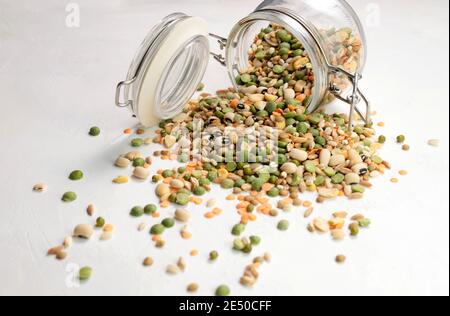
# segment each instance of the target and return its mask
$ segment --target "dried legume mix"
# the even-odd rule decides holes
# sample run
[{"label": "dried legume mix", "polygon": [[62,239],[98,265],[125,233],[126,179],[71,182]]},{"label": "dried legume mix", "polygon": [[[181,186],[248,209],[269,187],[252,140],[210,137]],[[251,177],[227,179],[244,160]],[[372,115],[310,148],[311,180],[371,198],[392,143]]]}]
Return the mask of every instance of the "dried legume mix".
[{"label": "dried legume mix", "polygon": [[[260,236],[247,234],[247,229],[259,216],[276,217],[281,213],[302,207],[302,216],[309,219],[314,212],[313,201],[302,200],[302,192],[316,192],[316,202],[320,203],[343,196],[352,199],[362,199],[366,189],[371,187],[371,179],[385,173],[392,166],[377,153],[387,139],[384,135],[377,136],[372,124],[365,124],[358,120],[352,131],[348,130],[349,116],[340,113],[328,114],[322,111],[307,113],[307,107],[313,98],[314,74],[309,56],[300,42],[290,33],[279,25],[272,24],[260,31],[249,51],[249,65],[236,79],[240,90],[232,88],[219,91],[214,95],[202,93],[199,99],[190,101],[183,112],[175,117],[161,122],[154,138],[133,137],[129,143],[135,150],[119,156],[113,164],[124,172],[132,167],[131,175],[136,180],[153,182],[161,205],[130,206],[129,214],[133,217],[148,218],[154,221],[149,232],[156,248],[165,247],[164,235],[178,224],[184,225],[179,232],[182,239],[189,239],[193,236],[187,224],[192,218],[186,206],[206,208],[204,220],[212,220],[222,214],[222,209],[218,208],[216,198],[203,202],[202,197],[216,185],[229,192],[227,200],[236,204],[238,220],[230,230],[229,242],[233,252],[248,254],[265,242]],[[313,218],[306,228],[311,232],[330,235],[333,240],[340,241],[348,237],[355,237],[372,223],[360,213],[349,217],[347,211],[336,211],[330,219],[319,217]],[[333,47],[332,65],[342,65],[346,70],[354,71],[358,64],[360,41],[347,29],[327,31],[327,38]],[[78,238],[89,239],[95,234],[95,228],[103,230],[99,240],[110,240],[115,227],[99,216],[94,223],[77,225],[72,235]],[[151,175],[152,157],[146,157],[136,149],[156,142],[166,148],[155,152],[153,157],[165,160],[176,160],[183,165],[177,168],[161,170]],[[239,283],[245,286],[254,286],[259,276],[258,269],[263,262],[270,262],[271,253],[265,253],[246,267]],[[53,247],[47,253],[61,260],[65,259],[72,240],[66,237],[62,246]],[[168,263],[165,272],[175,276],[186,270],[187,264],[181,256],[176,264]],[[291,225],[287,219],[276,221],[274,230],[287,231]],[[227,285],[219,285],[214,293],[219,296],[228,296],[232,292]],[[89,280],[93,270],[86,266],[80,270],[80,280]],[[129,175],[119,175],[111,181],[117,184],[127,184],[130,180]],[[61,199],[66,202],[74,202],[77,198],[76,193],[69,191]],[[72,180],[83,179],[83,172],[77,169],[68,176]],[[219,259],[219,253],[214,249],[207,255],[211,264]],[[145,267],[152,266],[155,260],[149,256],[142,262]],[[196,283],[187,285],[187,291],[196,292],[200,286]],[[47,185],[37,184],[33,190],[40,192],[47,190]],[[88,134],[95,136],[100,135],[100,130],[94,126]],[[95,209],[91,203],[87,209],[88,216],[94,216]],[[405,136],[401,135],[395,139],[405,148]],[[341,264],[347,259],[344,255],[338,255],[335,260]],[[172,205],[176,206],[174,212],[161,212]],[[343,85],[343,80],[337,77],[333,79],[337,85]],[[429,140],[429,146],[438,146],[438,140]],[[138,227],[138,231],[144,230],[147,226],[143,221]],[[125,129],[124,135],[133,135],[133,129]],[[146,134],[144,129],[138,129],[136,135]],[[191,257],[199,254],[197,250],[192,250]],[[406,175],[407,171],[401,170],[400,175]]]}]

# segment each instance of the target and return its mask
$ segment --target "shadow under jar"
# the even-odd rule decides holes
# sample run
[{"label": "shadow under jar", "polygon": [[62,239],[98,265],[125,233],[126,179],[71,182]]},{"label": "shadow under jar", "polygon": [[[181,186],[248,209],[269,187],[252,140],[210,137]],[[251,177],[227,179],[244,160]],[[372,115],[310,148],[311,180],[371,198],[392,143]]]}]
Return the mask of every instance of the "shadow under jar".
[{"label": "shadow under jar", "polygon": [[[359,19],[349,4],[343,0],[265,0],[253,12],[238,22],[232,29],[228,38],[209,33],[207,23],[198,17],[193,17],[180,13],[171,14],[154,27],[139,49],[133,61],[125,81],[119,83],[116,92],[116,105],[120,107],[128,107],[144,126],[156,125],[160,120],[172,118],[182,111],[202,80],[208,64],[209,55],[226,67],[231,80],[236,89],[240,88],[235,79],[245,69],[249,66],[249,49],[262,29],[271,24],[279,25],[291,33],[302,44],[309,59],[314,75],[314,83],[311,97],[306,105],[307,112],[312,112],[329,103],[336,98],[349,105],[349,130],[353,125],[352,121],[355,111],[366,124],[370,124],[370,104],[358,86],[364,68],[366,57],[366,41],[364,31]],[[216,38],[223,53],[210,53],[209,37]],[[364,112],[357,106],[362,100],[365,106]]]}]

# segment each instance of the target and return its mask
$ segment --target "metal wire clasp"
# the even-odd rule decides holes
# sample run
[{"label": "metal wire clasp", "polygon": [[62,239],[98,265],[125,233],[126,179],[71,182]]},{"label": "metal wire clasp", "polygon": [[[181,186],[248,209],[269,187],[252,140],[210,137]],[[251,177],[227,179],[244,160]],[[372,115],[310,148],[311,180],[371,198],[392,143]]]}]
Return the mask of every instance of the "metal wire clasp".
[{"label": "metal wire clasp", "polygon": [[[129,98],[128,96],[129,86],[136,80],[135,76],[133,79],[125,81],[119,82],[116,88],[116,92],[115,101],[116,106],[121,107],[121,108],[130,106],[132,102]],[[124,96],[122,98],[122,94],[123,92]]]},{"label": "metal wire clasp", "polygon": [[[350,105],[349,121],[348,125],[348,129],[352,132],[353,126],[353,116],[355,111],[367,125],[371,123],[370,114],[371,116],[371,107],[370,103],[358,86],[360,78],[362,80],[362,75],[358,73],[352,74],[345,70],[341,68],[333,66],[329,66],[330,70],[332,74],[338,74],[340,73],[346,75],[348,79],[352,85],[352,93],[346,97],[342,95],[342,91],[340,88],[333,84],[330,85],[330,90],[333,95],[338,99]],[[367,107],[364,115],[357,106],[362,99]]]},{"label": "metal wire clasp", "polygon": [[[218,43],[221,51],[223,51],[225,48],[227,44],[227,39],[218,35],[211,33],[209,33],[209,36],[217,40]],[[225,58],[222,54],[218,54],[211,52],[210,53],[214,58],[217,61],[223,66],[226,66],[226,60]]]}]

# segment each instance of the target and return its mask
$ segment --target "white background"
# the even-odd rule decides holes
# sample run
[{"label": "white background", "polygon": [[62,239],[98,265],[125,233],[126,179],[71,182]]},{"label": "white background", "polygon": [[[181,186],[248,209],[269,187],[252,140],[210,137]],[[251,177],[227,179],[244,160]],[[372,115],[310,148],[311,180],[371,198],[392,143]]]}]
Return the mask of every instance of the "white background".
[{"label": "white background", "polygon": [[[448,1],[351,1],[365,25],[369,43],[369,57],[362,84],[378,113],[374,120],[387,122],[380,131],[390,139],[381,154],[395,166],[392,171],[376,182],[363,201],[340,200],[316,207],[315,214],[326,217],[334,211],[362,212],[372,219],[373,225],[356,239],[334,244],[327,236],[310,235],[306,230],[301,208],[279,217],[292,221],[289,232],[276,231],[276,219],[262,218],[245,233],[259,234],[264,241],[253,253],[273,252],[273,262],[262,267],[260,280],[251,291],[238,284],[239,277],[252,258],[230,252],[232,237],[228,231],[238,219],[233,203],[224,202],[219,189],[210,194],[220,198],[225,214],[208,222],[202,217],[206,207],[189,207],[194,215],[190,228],[195,236],[187,242],[178,236],[179,227],[165,233],[167,245],[163,250],[155,249],[147,232],[138,233],[136,228],[140,221],[129,217],[129,207],[155,202],[152,184],[134,182],[120,186],[111,184],[111,179],[123,172],[112,166],[115,156],[129,150],[129,140],[120,135],[122,130],[137,124],[128,112],[114,107],[115,84],[124,78],[135,49],[152,25],[169,13],[181,11],[207,19],[213,32],[226,36],[233,24],[257,6],[258,0],[196,1],[123,0],[94,1],[80,0],[81,18],[80,28],[69,28],[65,25],[67,1],[0,0],[0,164],[1,168],[0,197],[0,294],[19,295],[184,295],[187,283],[199,282],[199,295],[211,295],[218,284],[229,284],[234,295],[449,295],[448,141]],[[93,221],[85,215],[85,206],[94,202],[100,214],[117,227],[113,241],[99,242],[96,237],[88,243],[76,243],[70,251],[68,260],[60,263],[46,256],[47,249],[59,243],[78,223]],[[205,81],[210,91],[230,85],[225,70],[212,61]],[[90,282],[77,288],[69,281],[74,265],[94,267],[94,274]],[[188,267],[184,274],[170,277],[164,273],[165,266],[176,261],[180,255],[187,257]],[[71,204],[63,204],[59,198],[67,189],[79,193],[79,199]],[[412,151],[404,152],[392,140],[400,133],[405,134]],[[85,180],[76,183],[70,182],[66,176],[73,169],[85,170]],[[31,191],[36,182],[47,182],[50,190],[43,195]],[[395,185],[388,181],[402,168],[411,173]],[[89,138],[86,133],[91,125],[101,126],[102,134],[97,138]],[[220,251],[220,259],[214,264],[207,263],[207,253],[213,249]],[[339,252],[348,256],[348,262],[340,267],[332,261]],[[429,138],[441,138],[441,148],[430,148],[426,143]],[[156,262],[152,268],[142,268],[141,261],[151,255]],[[193,259],[187,255],[195,247],[201,254]],[[163,215],[171,216],[173,209],[162,211]],[[143,149],[148,155],[158,147]],[[371,18],[379,11],[378,24]],[[163,165],[156,163],[152,170],[156,171]],[[156,220],[145,218],[149,226]]]}]

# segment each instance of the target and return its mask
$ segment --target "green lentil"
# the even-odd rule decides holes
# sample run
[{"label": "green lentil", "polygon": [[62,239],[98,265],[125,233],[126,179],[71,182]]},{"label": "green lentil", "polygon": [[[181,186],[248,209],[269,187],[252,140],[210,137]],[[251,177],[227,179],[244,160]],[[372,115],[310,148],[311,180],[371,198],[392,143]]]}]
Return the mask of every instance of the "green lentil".
[{"label": "green lentil", "polygon": [[280,192],[278,188],[274,187],[270,189],[267,193],[268,196],[271,197],[275,197],[279,196],[279,192]]},{"label": "green lentil", "polygon": [[320,186],[324,184],[325,182],[325,177],[321,176],[317,176],[314,182],[314,183],[316,186]]},{"label": "green lentil", "polygon": [[134,147],[142,147],[140,146],[144,145],[144,140],[140,138],[135,138],[131,140],[131,146]]},{"label": "green lentil", "polygon": [[226,285],[221,285],[216,289],[215,294],[217,296],[229,296],[230,294],[230,290],[228,286]]},{"label": "green lentil", "polygon": [[352,236],[357,236],[359,233],[359,224],[357,223],[352,223],[349,225],[349,229]]},{"label": "green lentil", "polygon": [[135,158],[133,161],[133,167],[143,167],[145,164],[145,160],[142,158]]},{"label": "green lentil", "polygon": [[353,185],[352,188],[352,192],[360,193],[364,193],[365,189],[363,186],[359,185]]},{"label": "green lentil", "polygon": [[188,204],[190,196],[188,194],[184,193],[177,193],[176,196],[176,203],[183,206]]},{"label": "green lentil", "polygon": [[100,217],[99,216],[96,220],[96,227],[101,228],[106,224],[106,222],[104,218]]},{"label": "green lentil", "polygon": [[156,212],[157,208],[158,207],[154,204],[149,204],[144,207],[144,212],[146,215],[150,215]]},{"label": "green lentil", "polygon": [[81,180],[83,177],[84,176],[82,171],[80,170],[74,170],[76,171],[72,171],[69,176],[69,179],[74,181]]},{"label": "green lentil", "polygon": [[260,191],[261,190],[263,185],[264,185],[264,181],[262,179],[258,178],[257,178],[253,180],[251,184],[252,186],[252,190],[256,191]]},{"label": "green lentil", "polygon": [[152,226],[150,232],[153,235],[160,235],[164,232],[165,228],[165,226],[161,224],[156,224]]},{"label": "green lentil", "polygon": [[77,196],[75,192],[68,192],[64,193],[64,194],[62,198],[62,201],[67,202],[72,202],[76,200],[77,198]]},{"label": "green lentil", "polygon": [[338,173],[336,174],[335,175],[331,177],[332,183],[337,184],[339,184],[343,182],[345,178],[344,174]]},{"label": "green lentil", "polygon": [[396,141],[397,139],[397,143],[404,143],[404,142],[406,139],[404,135],[399,135],[398,137],[397,135]]},{"label": "green lentil", "polygon": [[139,206],[136,206],[131,209],[130,214],[133,217],[142,217],[140,216],[144,215],[144,210],[143,208]]},{"label": "green lentil", "polygon": [[232,189],[234,186],[235,182],[233,180],[229,179],[223,179],[221,183],[221,187],[224,189]]},{"label": "green lentil", "polygon": [[194,187],[193,194],[197,196],[201,196],[205,194],[206,192],[205,188],[200,186],[195,188]]},{"label": "green lentil", "polygon": [[243,242],[240,238],[238,238],[234,240],[233,245],[233,249],[240,251],[242,251],[243,250],[245,246]]},{"label": "green lentil", "polygon": [[330,177],[334,176],[336,173],[336,172],[333,168],[329,167],[328,167],[323,170],[326,175]]},{"label": "green lentil", "polygon": [[316,167],[314,163],[310,161],[306,161],[304,165],[305,166],[305,170],[311,173],[314,173],[316,171]]},{"label": "green lentil", "polygon": [[164,218],[166,219],[162,220],[161,224],[166,228],[172,228],[175,224],[175,223],[174,219],[170,218]]},{"label": "green lentil", "polygon": [[92,136],[97,137],[95,136],[99,136],[101,132],[99,127],[94,127],[96,126],[92,127],[91,127],[89,131],[89,135]]},{"label": "green lentil", "polygon": [[384,135],[380,135],[378,139],[378,141],[380,144],[384,144],[386,141],[386,137]]},{"label": "green lentil", "polygon": [[162,176],[165,178],[173,177],[174,173],[172,170],[166,169],[168,170],[164,170],[162,173]]},{"label": "green lentil", "polygon": [[288,220],[282,220],[280,221],[279,221],[277,225],[277,229],[281,231],[285,231],[288,230],[290,224]]},{"label": "green lentil", "polygon": [[245,225],[241,223],[234,225],[231,232],[231,233],[236,236],[240,236],[244,231],[245,229]]},{"label": "green lentil", "polygon": [[219,255],[217,251],[211,251],[209,255],[209,259],[212,261],[216,260],[217,259]]},{"label": "green lentil", "polygon": [[253,244],[248,243],[250,244],[245,244],[244,249],[242,249],[242,252],[247,253],[251,253],[253,248],[252,245]]},{"label": "green lentil", "polygon": [[202,186],[206,186],[211,184],[211,181],[209,179],[205,178],[201,178],[200,180],[199,178],[199,184]]},{"label": "green lentil", "polygon": [[159,175],[154,175],[152,178],[152,182],[155,183],[156,183],[162,180],[161,176]]},{"label": "green lentil", "polygon": [[91,278],[92,274],[93,271],[91,267],[86,267],[88,266],[81,268],[79,271],[79,280],[83,281],[87,281]]},{"label": "green lentil", "polygon": [[284,72],[284,67],[283,67],[279,65],[275,65],[273,68],[273,72],[277,74],[280,74]]},{"label": "green lentil", "polygon": [[358,221],[358,225],[363,228],[366,228],[370,226],[371,222],[371,220],[366,218],[362,219]]},{"label": "green lentil", "polygon": [[227,171],[232,172],[234,172],[237,168],[237,164],[234,162],[230,162],[228,163],[227,163],[226,167]]},{"label": "green lentil", "polygon": [[260,244],[261,240],[262,239],[258,236],[250,236],[250,241],[252,245],[256,246]]}]

